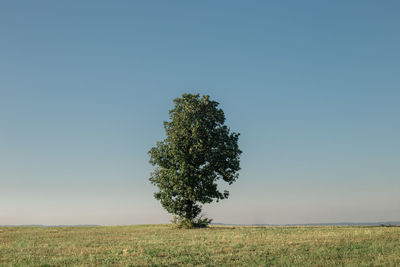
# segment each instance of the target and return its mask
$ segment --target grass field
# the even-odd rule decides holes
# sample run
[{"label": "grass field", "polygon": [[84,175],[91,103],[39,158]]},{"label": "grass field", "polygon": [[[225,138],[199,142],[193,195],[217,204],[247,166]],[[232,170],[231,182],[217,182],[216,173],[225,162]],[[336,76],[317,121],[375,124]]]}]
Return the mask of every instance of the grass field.
[{"label": "grass field", "polygon": [[179,230],[167,225],[144,225],[140,226],[90,227],[56,227],[52,228],[30,227],[0,227],[0,265],[21,266],[62,266],[80,265],[93,266],[98,265],[149,266],[180,265],[193,266],[334,266],[342,265],[351,266],[400,266],[400,227],[340,227],[336,226],[306,227],[223,227],[215,226],[205,229]]}]

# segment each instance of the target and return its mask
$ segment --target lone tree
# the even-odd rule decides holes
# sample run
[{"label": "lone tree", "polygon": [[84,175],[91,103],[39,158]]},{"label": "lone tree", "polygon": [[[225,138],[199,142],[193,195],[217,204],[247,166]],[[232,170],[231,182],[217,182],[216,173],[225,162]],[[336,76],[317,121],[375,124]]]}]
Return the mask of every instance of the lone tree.
[{"label": "lone tree", "polygon": [[211,100],[207,94],[200,98],[199,94],[183,94],[181,98],[174,99],[174,108],[169,111],[170,121],[163,122],[167,137],[150,150],[150,163],[156,167],[149,180],[160,189],[153,195],[159,200],[164,208],[170,213],[175,214],[174,219],[179,227],[198,227],[205,226],[212,221],[199,217],[202,208],[201,204],[210,203],[214,200],[226,199],[230,193],[226,190],[220,192],[217,187],[217,181],[221,179],[231,185],[238,178],[239,164],[239,157],[242,152],[238,147],[238,141],[239,133],[230,133],[230,129],[224,125],[225,117],[223,110],[218,107],[219,103]]}]

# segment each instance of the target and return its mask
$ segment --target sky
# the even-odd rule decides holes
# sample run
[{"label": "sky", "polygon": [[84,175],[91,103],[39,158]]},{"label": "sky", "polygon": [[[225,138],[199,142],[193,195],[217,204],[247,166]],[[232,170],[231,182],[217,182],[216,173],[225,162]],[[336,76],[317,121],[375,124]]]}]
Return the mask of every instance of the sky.
[{"label": "sky", "polygon": [[400,221],[400,3],[396,1],[359,1],[41,1],[0,1],[0,225],[15,224],[84,224],[117,225],[167,223],[172,218],[153,197],[156,188],[147,181],[153,168],[149,163],[149,149],[165,137],[163,122],[168,119],[168,110],[173,108],[173,99],[185,93],[206,94],[219,103],[227,118],[226,124],[235,132],[240,132],[239,145],[242,151],[240,178],[230,186],[222,186],[230,191],[231,198],[204,206],[203,214],[219,223],[270,224]]}]

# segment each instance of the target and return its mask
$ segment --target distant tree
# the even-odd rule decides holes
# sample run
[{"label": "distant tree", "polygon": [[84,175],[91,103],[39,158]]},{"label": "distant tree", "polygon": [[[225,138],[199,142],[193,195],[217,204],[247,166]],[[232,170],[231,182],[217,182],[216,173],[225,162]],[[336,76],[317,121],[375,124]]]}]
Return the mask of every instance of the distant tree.
[{"label": "distant tree", "polygon": [[199,94],[183,94],[181,98],[174,99],[174,108],[169,111],[170,121],[164,123],[167,138],[160,142],[149,151],[151,164],[156,166],[150,177],[150,182],[158,187],[159,191],[154,194],[155,198],[159,200],[164,208],[170,213],[174,214],[174,221],[181,227],[196,227],[206,226],[211,220],[199,217],[202,208],[201,204],[210,203],[214,200],[218,201],[227,198],[230,193],[226,190],[220,192],[217,187],[217,180],[222,180],[231,185],[238,178],[240,150],[238,146],[239,133],[230,133],[230,129],[224,125],[225,117],[223,110],[218,108],[219,102],[211,101],[208,95],[200,97]]}]

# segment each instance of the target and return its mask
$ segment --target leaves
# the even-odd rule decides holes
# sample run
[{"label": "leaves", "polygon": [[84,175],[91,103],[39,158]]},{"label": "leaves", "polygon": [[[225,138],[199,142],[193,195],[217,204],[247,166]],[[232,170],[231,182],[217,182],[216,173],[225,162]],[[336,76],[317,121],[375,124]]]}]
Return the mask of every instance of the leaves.
[{"label": "leaves", "polygon": [[224,125],[225,119],[224,111],[218,108],[218,102],[210,100],[207,95],[201,97],[197,94],[183,94],[181,98],[174,99],[174,108],[169,111],[170,121],[164,122],[164,126],[166,133],[166,139],[157,143],[149,152],[150,156],[150,163],[156,167],[149,180],[159,188],[159,192],[155,193],[155,198],[159,200],[164,208],[169,212],[189,220],[196,218],[201,213],[201,204],[210,203],[214,200],[226,199],[229,195],[229,191],[220,192],[217,188],[216,180],[221,179],[229,184],[233,183],[238,177],[238,172],[240,168],[239,161],[241,152],[238,146],[239,133],[231,133],[228,127]]}]

